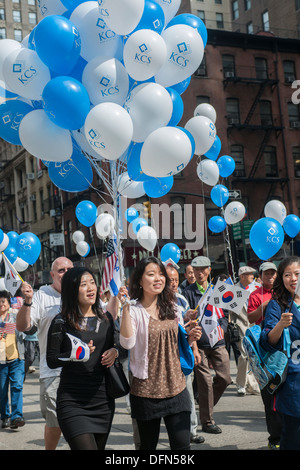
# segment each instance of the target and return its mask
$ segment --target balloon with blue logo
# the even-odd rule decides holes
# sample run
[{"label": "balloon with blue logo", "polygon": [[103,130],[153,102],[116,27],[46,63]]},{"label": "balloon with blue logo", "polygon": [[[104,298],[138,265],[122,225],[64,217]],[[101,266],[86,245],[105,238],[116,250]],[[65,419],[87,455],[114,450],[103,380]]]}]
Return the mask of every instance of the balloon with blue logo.
[{"label": "balloon with blue logo", "polygon": [[212,160],[216,161],[218,157],[221,150],[221,141],[219,137],[217,135],[213,144],[210,148],[204,155],[208,158]]},{"label": "balloon with blue logo", "polygon": [[16,241],[19,235],[18,233],[14,231],[9,231],[11,232],[7,232],[7,235],[9,239],[9,246],[11,247],[15,247]]},{"label": "balloon with blue logo", "polygon": [[81,43],[79,31],[76,27],[70,20],[59,15],[52,15],[44,18],[39,22],[35,28],[34,40],[36,52],[42,61],[53,71],[60,74],[68,74],[74,67],[80,55],[81,49]]},{"label": "balloon with blue logo", "polygon": [[36,262],[40,255],[41,249],[41,243],[38,237],[34,234],[30,232],[24,232],[18,236],[15,247],[17,252],[18,257],[19,257],[30,265],[32,265]]},{"label": "balloon with blue logo", "polygon": [[284,239],[284,231],[280,222],[272,218],[268,217],[264,217],[255,222],[251,228],[249,236],[250,244],[253,250],[258,257],[263,260],[268,260],[277,253],[280,249],[283,243]]},{"label": "balloon with blue logo", "polygon": [[132,224],[132,229],[135,234],[137,234],[137,233],[141,227],[148,225],[148,221],[147,223],[146,219],[139,217],[138,217],[133,220],[131,226]]},{"label": "balloon with blue logo", "polygon": [[219,216],[212,216],[208,221],[208,227],[211,232],[216,233],[220,233],[225,229],[227,224],[223,217]]},{"label": "balloon with blue logo", "polygon": [[25,102],[20,100],[8,100],[0,106],[0,137],[6,141],[12,144],[17,145],[22,145],[20,140],[19,133],[19,128],[21,121],[25,115],[34,110],[34,108]]},{"label": "balloon with blue logo", "polygon": [[174,25],[179,24],[183,24],[196,28],[202,39],[204,47],[206,46],[208,37],[206,27],[204,23],[199,17],[189,13],[183,13],[185,14],[181,14],[177,15],[168,23],[167,28]]},{"label": "balloon with blue logo", "polygon": [[164,12],[165,18],[165,24],[167,25],[170,21],[176,14],[180,6],[181,2],[181,0],[155,0],[162,8]]},{"label": "balloon with blue logo", "polygon": [[176,263],[178,263],[180,259],[181,255],[181,252],[179,248],[176,244],[172,243],[167,243],[167,244],[163,246],[160,253],[161,261],[165,262],[170,259]]},{"label": "balloon with blue logo", "polygon": [[183,101],[180,95],[175,89],[170,87],[166,89],[169,93],[171,97],[173,105],[173,109],[171,118],[167,125],[170,126],[177,126],[177,125],[180,121],[183,115],[184,107]]},{"label": "balloon with blue logo", "polygon": [[85,241],[81,241],[77,244],[76,245],[76,250],[78,254],[82,257],[87,257],[90,252],[90,245]]},{"label": "balloon with blue logo", "polygon": [[289,237],[293,238],[297,236],[300,231],[300,219],[297,215],[293,214],[288,214],[285,218],[282,225],[285,232]]},{"label": "balloon with blue logo", "polygon": [[138,24],[142,17],[144,10],[145,0],[98,0],[99,7],[106,12],[106,21],[113,31],[120,35],[126,35],[132,33]]},{"label": "balloon with blue logo", "polygon": [[149,0],[145,0],[144,8],[142,16],[138,24],[135,29],[131,33],[131,34],[137,30],[150,29],[160,34],[164,28],[165,22],[165,18],[164,13],[162,8],[159,4],[154,1]]},{"label": "balloon with blue logo", "polygon": [[134,220],[138,218],[139,214],[139,213],[134,207],[130,207],[126,210],[125,214],[126,220],[130,223],[134,221]]},{"label": "balloon with blue logo", "polygon": [[229,176],[234,172],[235,168],[235,163],[234,159],[230,156],[226,155],[222,155],[217,161],[217,164],[219,168],[219,170],[220,176],[225,178]]},{"label": "balloon with blue logo", "polygon": [[18,256],[16,249],[12,246],[8,246],[3,252],[6,257],[11,264],[13,264],[16,260]]},{"label": "balloon with blue logo", "polygon": [[173,185],[174,181],[174,177],[172,176],[167,176],[169,177],[156,178],[152,178],[146,181],[144,181],[143,186],[144,184],[145,193],[150,197],[154,198],[158,198],[163,196],[169,192]]},{"label": "balloon with blue logo", "polygon": [[84,124],[87,116],[90,110],[90,101],[88,93],[84,86],[77,80],[71,77],[65,76],[59,76],[48,82],[43,91],[42,97],[44,104],[44,109],[50,120],[54,122],[56,125],[65,129],[73,130],[80,129]]},{"label": "balloon with blue logo", "polygon": [[67,192],[80,192],[89,188],[93,180],[93,170],[87,158],[78,150],[74,147],[73,153],[70,159],[64,162],[48,162],[48,175],[52,182],[60,189]]},{"label": "balloon with blue logo", "polygon": [[210,195],[212,200],[216,206],[217,205],[219,207],[223,207],[227,202],[229,198],[229,192],[227,187],[223,185],[219,184],[212,188]]},{"label": "balloon with blue logo", "polygon": [[95,222],[97,218],[97,208],[93,202],[86,200],[84,200],[77,204],[75,211],[76,216],[79,222],[83,225],[87,227],[91,227]]}]

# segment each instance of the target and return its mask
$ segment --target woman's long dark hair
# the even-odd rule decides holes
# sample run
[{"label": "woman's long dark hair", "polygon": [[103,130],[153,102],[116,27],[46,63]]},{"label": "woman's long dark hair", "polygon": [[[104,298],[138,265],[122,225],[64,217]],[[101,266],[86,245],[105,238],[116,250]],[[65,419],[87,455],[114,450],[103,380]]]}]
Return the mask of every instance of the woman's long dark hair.
[{"label": "woman's long dark hair", "polygon": [[[91,274],[96,284],[96,279],[92,271],[85,267],[74,267],[67,271],[62,278],[61,291],[61,299],[62,305],[61,314],[72,328],[80,329],[83,320],[83,316],[80,310],[78,302],[78,294],[82,276],[87,273]],[[100,307],[100,302],[98,288],[97,290],[95,304],[92,306],[92,310],[99,319],[105,319],[107,318]]]},{"label": "woman's long dark hair", "polygon": [[283,281],[283,274],[286,268],[290,265],[294,263],[300,264],[300,258],[297,256],[290,256],[281,261],[278,267],[277,271],[277,275],[273,285],[273,297],[279,304],[282,308],[283,311],[289,308],[291,300],[291,295],[289,291],[285,287]]},{"label": "woman's long dark hair", "polygon": [[162,273],[166,280],[165,287],[162,292],[158,295],[157,300],[157,304],[159,311],[159,319],[163,320],[168,319],[175,319],[176,315],[176,297],[170,287],[170,282],[164,265],[158,258],[154,257],[149,257],[141,260],[134,270],[130,283],[130,297],[136,300],[141,301],[143,297],[143,290],[140,284],[143,275],[146,267],[148,265],[151,263],[158,265]]}]

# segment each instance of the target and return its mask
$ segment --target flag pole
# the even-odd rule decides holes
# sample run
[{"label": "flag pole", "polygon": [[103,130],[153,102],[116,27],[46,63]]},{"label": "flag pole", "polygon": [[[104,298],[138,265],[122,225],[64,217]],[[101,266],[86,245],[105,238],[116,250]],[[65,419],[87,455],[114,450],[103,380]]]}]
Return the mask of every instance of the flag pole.
[{"label": "flag pole", "polygon": [[20,275],[13,265],[12,265],[6,256],[2,251],[1,253],[9,265],[10,267],[17,275],[23,283],[25,282]]}]

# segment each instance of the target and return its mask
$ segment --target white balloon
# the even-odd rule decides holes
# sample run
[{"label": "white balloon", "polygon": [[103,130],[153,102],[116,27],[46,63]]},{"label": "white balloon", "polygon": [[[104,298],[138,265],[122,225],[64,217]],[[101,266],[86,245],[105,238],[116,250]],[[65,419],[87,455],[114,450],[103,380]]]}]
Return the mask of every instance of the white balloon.
[{"label": "white balloon", "polygon": [[188,121],[184,127],[191,133],[195,141],[195,155],[204,155],[212,146],[215,140],[216,136],[216,128],[214,124],[211,120],[204,116],[194,116]]},{"label": "white balloon", "polygon": [[16,257],[18,258],[14,261],[13,266],[16,270],[18,272],[22,272],[26,270],[28,268],[29,264],[25,261],[18,257]]},{"label": "white balloon", "polygon": [[277,200],[272,200],[267,203],[264,208],[264,213],[266,217],[269,217],[274,219],[280,222],[281,226],[287,214],[287,211],[285,206],[281,201]]},{"label": "white balloon", "polygon": [[99,8],[101,12],[106,15],[105,20],[111,28],[115,32],[120,35],[126,35],[131,33],[135,29],[139,22],[142,16],[144,9],[144,0],[98,0]]},{"label": "white balloon", "polygon": [[100,13],[97,2],[95,1],[89,1],[80,4],[77,8],[75,8],[70,17],[70,21],[75,25],[79,32],[81,40],[81,56],[88,62],[97,56],[101,56],[114,57],[122,44],[122,38],[106,24],[106,20]]},{"label": "white balloon", "polygon": [[205,159],[201,161],[200,161],[198,165],[197,166],[197,174],[200,180],[210,186],[215,186],[217,183],[219,179],[219,170],[218,166],[216,162],[210,159]]},{"label": "white balloon", "polygon": [[101,213],[97,218],[95,224],[96,233],[99,238],[105,238],[112,234],[115,226],[115,221],[112,215],[107,213]]},{"label": "white balloon", "polygon": [[135,32],[129,37],[124,46],[123,56],[124,64],[128,74],[135,80],[140,81],[144,81],[154,76],[160,70],[164,63],[167,56],[167,50],[165,42],[161,35],[149,29],[143,29]]},{"label": "white balloon", "polygon": [[85,236],[83,232],[79,230],[77,231],[75,231],[72,236],[72,240],[73,240],[75,244],[77,244],[81,241],[84,241],[85,240]]},{"label": "white balloon", "polygon": [[24,47],[19,48],[21,49],[15,49],[8,55],[4,61],[2,70],[5,82],[8,85],[9,89],[23,97],[33,100],[41,100],[44,87],[49,81],[51,77],[49,69],[41,60],[35,51]]},{"label": "white balloon", "polygon": [[224,218],[227,224],[234,224],[239,222],[244,218],[246,211],[245,206],[241,203],[237,201],[230,202],[225,208],[224,214]]},{"label": "white balloon", "polygon": [[84,134],[84,128],[73,131],[70,131],[72,136],[76,142],[79,148],[86,154],[88,154],[98,160],[102,160],[99,154],[94,151],[88,143],[86,138]]},{"label": "white balloon", "polygon": [[16,50],[20,50],[22,46],[21,45],[18,41],[10,39],[4,39],[0,40],[0,80],[4,80],[3,69],[3,64],[8,55],[12,52]]},{"label": "white balloon", "polygon": [[130,92],[126,100],[124,107],[132,118],[133,126],[133,135],[132,140],[136,142],[143,142],[150,133],[159,128],[167,125],[171,118],[173,110],[173,106],[171,97],[167,90],[159,84],[153,83],[146,83],[137,86]]},{"label": "white balloon", "polygon": [[115,160],[121,156],[128,147],[132,139],[133,131],[133,125],[132,120],[126,110],[119,105],[114,103],[109,102],[99,104],[92,108],[87,116],[84,127],[84,132],[87,140],[92,149],[98,153],[102,157],[109,160]]},{"label": "white balloon", "polygon": [[137,235],[137,239],[140,245],[144,248],[149,251],[153,251],[157,243],[157,236],[156,232],[152,227],[148,226],[143,226],[138,230]]},{"label": "white balloon", "polygon": [[123,196],[127,197],[131,199],[135,199],[140,197],[144,195],[145,193],[144,189],[143,182],[139,182],[131,180],[127,172],[123,172],[119,177],[118,182],[118,192]]},{"label": "white balloon", "polygon": [[121,62],[114,58],[100,57],[96,57],[89,62],[84,69],[82,77],[82,82],[88,92],[91,103],[95,105],[105,102],[113,102],[123,106],[129,89],[129,78],[126,69],[121,63]]},{"label": "white balloon", "polygon": [[146,138],[141,150],[140,162],[142,171],[147,175],[157,177],[164,177],[174,175],[182,171],[192,158],[192,145],[190,140],[186,133],[179,128],[170,126],[168,127],[162,127],[154,131]]},{"label": "white balloon", "polygon": [[73,152],[73,148],[71,136],[69,131],[55,125],[47,116],[43,109],[39,109],[29,112],[22,120],[19,129],[19,137],[24,148],[32,155],[43,160],[60,162],[68,160],[71,156]]},{"label": "white balloon", "polygon": [[190,26],[178,24],[178,25],[171,26],[163,31],[161,35],[165,42],[167,49],[167,56],[164,64],[155,76],[155,81],[165,87],[169,87],[173,85],[181,82],[191,76],[200,65],[202,61],[204,53],[204,47],[202,39],[198,31]]},{"label": "white balloon", "polygon": [[76,246],[76,250],[79,255],[83,257],[88,253],[90,249],[89,244],[85,241],[80,241]]},{"label": "white balloon", "polygon": [[2,252],[6,249],[9,244],[9,239],[7,235],[7,234],[4,233],[4,237],[0,245],[0,252]]},{"label": "white balloon", "polygon": [[169,1],[163,0],[156,0],[156,4],[157,2],[162,8],[164,12],[165,20],[165,26],[169,23],[171,19],[175,16],[180,6],[181,2],[181,0],[167,0]]},{"label": "white balloon", "polygon": [[39,0],[38,3],[39,8],[40,12],[43,17],[51,15],[61,15],[67,11],[66,7],[62,4],[60,0]]},{"label": "white balloon", "polygon": [[214,107],[208,103],[201,103],[195,108],[194,112],[194,116],[204,116],[211,120],[215,125],[216,122],[216,117],[217,119],[216,111]]}]

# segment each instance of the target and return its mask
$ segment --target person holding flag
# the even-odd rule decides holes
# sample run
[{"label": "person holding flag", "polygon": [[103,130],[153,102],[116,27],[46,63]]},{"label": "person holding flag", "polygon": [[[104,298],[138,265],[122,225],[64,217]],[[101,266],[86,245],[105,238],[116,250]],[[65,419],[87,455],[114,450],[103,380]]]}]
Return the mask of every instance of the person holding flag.
[{"label": "person holding flag", "polygon": [[[210,304],[210,297],[213,291],[213,285],[208,282],[211,272],[211,264],[210,259],[204,256],[198,256],[192,260],[191,264],[194,270],[196,282],[185,289],[182,294],[188,301],[190,308],[195,310],[199,319],[199,323],[202,327],[202,336],[197,342],[199,358],[195,363],[195,373],[197,384],[200,420],[203,432],[218,434],[222,432],[221,428],[216,425],[213,416],[213,409],[223,394],[226,388],[231,382],[229,356],[225,346],[224,332],[226,331],[228,322],[221,309]],[[210,363],[215,371],[215,377],[213,378],[211,372]]]}]

